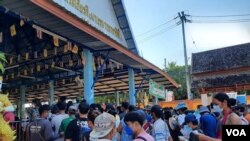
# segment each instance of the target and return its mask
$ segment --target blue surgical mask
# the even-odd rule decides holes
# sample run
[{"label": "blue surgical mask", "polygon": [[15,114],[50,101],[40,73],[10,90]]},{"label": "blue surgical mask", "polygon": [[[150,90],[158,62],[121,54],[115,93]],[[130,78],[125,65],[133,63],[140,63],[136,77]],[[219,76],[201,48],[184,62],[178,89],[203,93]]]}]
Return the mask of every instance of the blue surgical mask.
[{"label": "blue surgical mask", "polygon": [[125,126],[125,130],[128,135],[131,136],[133,135],[133,131],[129,126]]},{"label": "blue surgical mask", "polygon": [[221,112],[224,110],[217,105],[214,105],[213,108],[215,111],[216,112],[222,113]]}]

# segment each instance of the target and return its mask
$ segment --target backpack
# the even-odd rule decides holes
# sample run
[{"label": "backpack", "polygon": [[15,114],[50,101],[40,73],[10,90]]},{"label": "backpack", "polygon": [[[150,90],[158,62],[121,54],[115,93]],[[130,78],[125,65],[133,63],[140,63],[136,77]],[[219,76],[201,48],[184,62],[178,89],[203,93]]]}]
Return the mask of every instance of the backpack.
[{"label": "backpack", "polygon": [[86,121],[79,120],[78,118],[77,122],[77,126],[78,126],[80,131],[80,135],[79,136],[81,137],[79,137],[81,141],[89,141],[89,135],[91,131],[91,128],[88,127],[87,119]]}]

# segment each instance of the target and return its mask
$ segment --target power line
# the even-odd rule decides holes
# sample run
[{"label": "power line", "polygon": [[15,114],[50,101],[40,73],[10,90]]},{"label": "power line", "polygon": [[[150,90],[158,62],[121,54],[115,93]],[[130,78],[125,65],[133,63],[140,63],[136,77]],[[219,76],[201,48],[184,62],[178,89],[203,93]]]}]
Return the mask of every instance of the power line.
[{"label": "power line", "polygon": [[149,36],[139,41],[141,43],[149,40],[162,34],[178,26],[179,25],[173,24],[175,25],[169,26],[169,27],[159,31],[160,32],[156,32],[156,33]]},{"label": "power line", "polygon": [[175,20],[176,19],[172,19],[170,20],[155,27],[147,31],[136,36],[137,37],[139,37],[149,33],[167,24]]},{"label": "power line", "polygon": [[246,22],[250,22],[250,19],[238,19],[236,20],[192,20],[192,23],[237,23]]},{"label": "power line", "polygon": [[195,15],[191,17],[207,18],[211,18],[222,17],[239,17],[250,16],[250,14],[239,14],[237,15],[224,15],[210,16],[202,16],[196,15],[198,16]]},{"label": "power line", "polygon": [[190,29],[188,25],[187,28],[190,34],[192,40],[195,47],[197,47],[196,44],[196,42],[195,42]]}]

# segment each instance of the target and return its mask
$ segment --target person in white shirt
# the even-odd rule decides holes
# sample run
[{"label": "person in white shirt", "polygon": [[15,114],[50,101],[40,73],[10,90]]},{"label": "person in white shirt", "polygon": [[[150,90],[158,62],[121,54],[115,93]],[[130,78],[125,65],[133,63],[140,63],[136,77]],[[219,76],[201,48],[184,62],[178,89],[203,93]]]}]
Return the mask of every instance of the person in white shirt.
[{"label": "person in white shirt", "polygon": [[182,126],[185,121],[185,115],[186,117],[185,112],[187,109],[186,104],[184,102],[180,102],[175,108],[175,110],[176,110],[178,114],[177,121],[180,127],[182,127]]},{"label": "person in white shirt", "polygon": [[151,109],[151,113],[154,121],[152,135],[153,136],[155,141],[172,141],[172,137],[171,137],[169,129],[167,125],[162,119],[163,115],[163,111],[161,107],[158,105],[154,105]]},{"label": "person in white shirt", "polygon": [[59,109],[59,114],[52,118],[52,119],[51,123],[53,128],[55,132],[55,136],[58,136],[59,138],[59,130],[62,120],[63,120],[69,117],[68,114],[65,114],[65,110],[67,105],[66,104],[65,102],[61,102],[61,101],[57,103],[57,105]]}]

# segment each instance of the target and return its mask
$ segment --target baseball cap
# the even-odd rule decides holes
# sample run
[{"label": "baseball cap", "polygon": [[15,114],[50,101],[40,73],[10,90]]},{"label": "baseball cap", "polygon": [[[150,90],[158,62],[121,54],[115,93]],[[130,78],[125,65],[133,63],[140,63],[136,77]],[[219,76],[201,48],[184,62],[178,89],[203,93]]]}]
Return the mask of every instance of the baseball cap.
[{"label": "baseball cap", "polygon": [[196,120],[197,120],[195,116],[196,115],[190,114],[189,114],[185,116],[185,124],[190,123],[188,122],[192,122]]},{"label": "baseball cap", "polygon": [[97,138],[95,139],[101,138],[105,136],[114,128],[115,128],[115,119],[113,115],[112,117],[112,115],[105,112],[103,113],[96,117],[96,118],[94,122],[94,128],[90,134],[91,139],[92,138]]},{"label": "baseball cap", "polygon": [[209,109],[205,106],[201,106],[199,109],[200,114],[201,113],[205,112],[209,112]]},{"label": "baseball cap", "polygon": [[175,108],[175,110],[179,110],[185,108],[187,108],[186,104],[184,102],[180,102]]},{"label": "baseball cap", "polygon": [[77,107],[74,105],[72,105],[69,107],[69,111],[77,111]]}]

